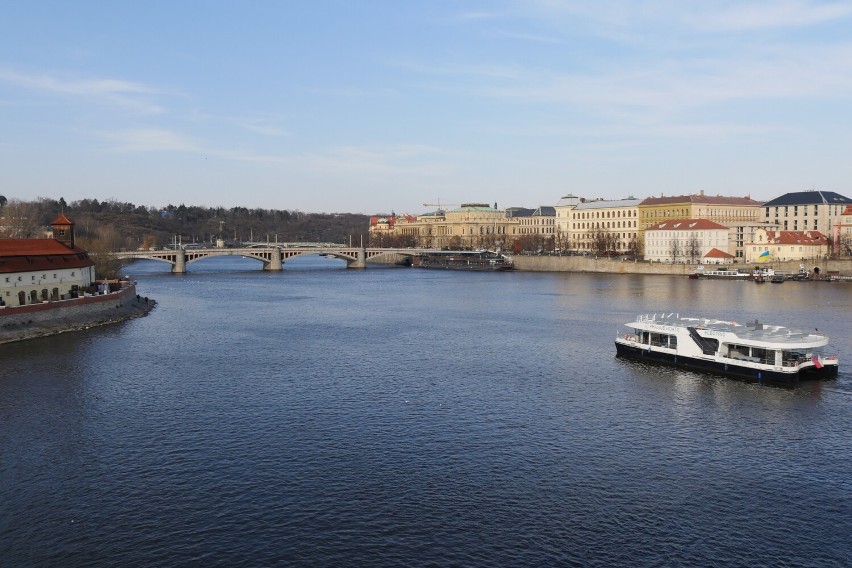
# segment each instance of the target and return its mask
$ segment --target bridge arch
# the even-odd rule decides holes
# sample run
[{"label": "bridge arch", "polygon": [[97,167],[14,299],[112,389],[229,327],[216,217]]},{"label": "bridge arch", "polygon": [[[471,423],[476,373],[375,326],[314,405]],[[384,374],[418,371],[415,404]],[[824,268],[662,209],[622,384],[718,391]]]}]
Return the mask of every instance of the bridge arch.
[{"label": "bridge arch", "polygon": [[284,261],[301,256],[320,255],[343,259],[347,264],[347,268],[365,268],[367,257],[372,257],[382,254],[382,252],[367,251],[362,248],[334,247],[300,248],[290,248],[274,245],[276,246],[223,249],[185,249],[154,251],[132,251],[113,253],[114,257],[120,259],[136,259],[155,260],[171,264],[173,273],[185,273],[187,264],[193,263],[214,256],[240,256],[262,261],[264,270],[282,270]]}]

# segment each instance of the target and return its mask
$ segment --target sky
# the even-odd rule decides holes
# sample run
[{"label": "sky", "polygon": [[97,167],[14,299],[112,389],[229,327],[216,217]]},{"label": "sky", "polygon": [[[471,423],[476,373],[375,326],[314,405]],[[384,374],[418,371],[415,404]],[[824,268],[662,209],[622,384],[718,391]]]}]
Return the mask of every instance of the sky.
[{"label": "sky", "polygon": [[306,212],[417,213],[470,202],[526,207],[555,204],[563,195],[608,199],[704,193],[768,200],[788,192],[815,189],[852,194],[852,2],[803,0],[589,0],[451,0],[105,1],[5,0],[0,6],[0,194],[10,199],[109,199],[149,206],[185,205],[287,209]]}]

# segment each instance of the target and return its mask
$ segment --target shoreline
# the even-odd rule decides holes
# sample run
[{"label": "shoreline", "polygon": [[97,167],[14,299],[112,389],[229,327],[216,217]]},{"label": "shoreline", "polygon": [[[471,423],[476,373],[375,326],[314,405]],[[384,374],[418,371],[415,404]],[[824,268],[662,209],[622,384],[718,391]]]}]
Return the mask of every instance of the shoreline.
[{"label": "shoreline", "polygon": [[[543,272],[567,272],[680,276],[686,277],[695,270],[698,264],[675,264],[623,261],[615,259],[574,256],[540,256],[510,255],[515,269],[520,271]],[[815,268],[819,268],[820,278],[812,281],[822,281],[828,277],[852,278],[852,260],[842,259],[810,259],[769,263],[742,263],[723,265],[704,265],[706,270],[722,269],[750,271],[756,266],[765,267],[772,267],[779,272],[796,274],[801,264],[812,273]]]},{"label": "shoreline", "polygon": [[145,316],[156,307],[157,301],[136,295],[135,283],[123,283],[122,288],[116,292],[62,301],[13,307],[0,308],[0,345],[88,329],[94,327],[117,323]]}]

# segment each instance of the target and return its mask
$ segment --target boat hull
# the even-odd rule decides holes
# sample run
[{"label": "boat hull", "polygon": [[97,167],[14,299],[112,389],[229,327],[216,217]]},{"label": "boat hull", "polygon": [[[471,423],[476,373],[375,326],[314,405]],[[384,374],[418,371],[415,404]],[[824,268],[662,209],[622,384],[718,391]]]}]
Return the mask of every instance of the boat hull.
[{"label": "boat hull", "polygon": [[711,373],[752,382],[766,383],[792,386],[803,380],[836,378],[839,367],[835,364],[826,364],[822,368],[810,367],[794,372],[785,372],[741,366],[727,362],[681,356],[671,353],[641,347],[636,344],[623,343],[615,341],[617,356],[629,359],[650,363],[661,364],[684,369]]}]

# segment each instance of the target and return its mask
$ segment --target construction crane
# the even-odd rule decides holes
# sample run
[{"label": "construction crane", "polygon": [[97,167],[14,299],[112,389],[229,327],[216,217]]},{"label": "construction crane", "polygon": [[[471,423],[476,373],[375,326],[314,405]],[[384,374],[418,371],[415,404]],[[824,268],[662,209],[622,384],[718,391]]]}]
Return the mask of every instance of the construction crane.
[{"label": "construction crane", "polygon": [[425,207],[436,207],[436,210],[441,210],[445,208],[443,207],[450,206],[456,206],[460,204],[448,203],[442,203],[440,199],[440,197],[435,204],[427,203],[425,203],[421,204]]}]

